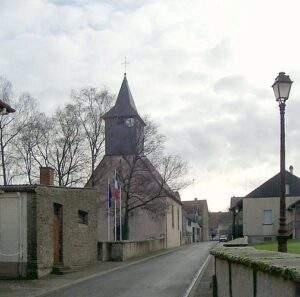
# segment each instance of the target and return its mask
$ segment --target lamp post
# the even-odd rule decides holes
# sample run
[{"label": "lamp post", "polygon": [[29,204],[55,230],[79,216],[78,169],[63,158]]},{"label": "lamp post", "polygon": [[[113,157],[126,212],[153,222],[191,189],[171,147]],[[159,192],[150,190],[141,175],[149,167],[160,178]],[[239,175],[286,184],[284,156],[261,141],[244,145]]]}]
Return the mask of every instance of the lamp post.
[{"label": "lamp post", "polygon": [[285,185],[285,111],[286,101],[288,100],[292,82],[288,75],[287,76],[284,72],[280,72],[272,86],[276,100],[279,104],[280,114],[280,213],[278,234],[277,238],[278,242],[278,252],[287,252],[287,238],[288,240],[286,221],[286,209],[285,196],[286,192]]}]

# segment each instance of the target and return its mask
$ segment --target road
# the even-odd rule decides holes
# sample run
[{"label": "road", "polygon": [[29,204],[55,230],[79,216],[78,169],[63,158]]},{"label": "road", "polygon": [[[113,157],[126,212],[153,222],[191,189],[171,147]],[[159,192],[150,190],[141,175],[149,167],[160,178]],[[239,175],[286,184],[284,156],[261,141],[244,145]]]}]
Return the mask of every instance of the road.
[{"label": "road", "polygon": [[116,271],[101,276],[97,276],[74,285],[70,287],[64,288],[48,294],[43,295],[43,297],[122,297],[182,297],[192,281],[194,275],[204,262],[213,243],[209,242],[190,245],[174,252],[156,257]]}]

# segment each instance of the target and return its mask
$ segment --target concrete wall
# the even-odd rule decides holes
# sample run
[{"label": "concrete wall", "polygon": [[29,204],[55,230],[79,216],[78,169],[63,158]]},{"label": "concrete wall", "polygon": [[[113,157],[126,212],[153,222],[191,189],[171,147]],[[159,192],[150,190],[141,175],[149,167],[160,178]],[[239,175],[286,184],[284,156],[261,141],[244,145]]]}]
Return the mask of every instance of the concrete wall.
[{"label": "concrete wall", "polygon": [[286,254],[263,251],[259,251],[253,248],[243,247],[222,247],[218,246],[210,252],[215,256],[215,271],[214,296],[219,297],[271,297],[298,297],[300,286],[298,282],[298,276],[297,269],[300,263],[299,259],[291,254]]},{"label": "concrete wall", "polygon": [[20,277],[18,276],[27,277],[27,202],[27,197],[26,193],[21,194],[19,193],[2,193],[0,196],[0,278]]},{"label": "concrete wall", "polygon": [[[97,219],[96,214],[98,193],[95,190],[70,188],[46,187],[41,186],[36,189],[37,217],[36,227],[37,237],[37,251],[38,275],[39,277],[51,271],[53,266],[53,203],[61,204],[63,208],[63,265],[67,267],[84,266],[96,261],[97,257]],[[82,210],[88,212],[88,224],[82,224],[78,222],[78,210]]]},{"label": "concrete wall", "polygon": [[[255,286],[254,274],[252,269],[241,264],[235,263],[231,263],[227,261],[216,258],[216,269],[215,273],[217,280],[217,296],[220,297],[271,297],[269,296],[278,297],[296,297],[296,283],[282,278],[258,271],[256,277],[256,284]],[[256,285],[256,295],[254,292]]]},{"label": "concrete wall", "polygon": [[[278,232],[279,212],[280,201],[279,197],[273,197],[271,198],[249,198],[243,200],[243,235],[248,236],[249,242],[256,242],[263,241],[267,238],[272,238],[276,236]],[[264,225],[264,210],[272,210],[272,224],[268,225]],[[298,197],[286,197],[286,207],[287,207],[294,202],[300,198]],[[293,219],[292,212],[286,212],[287,218],[287,224]]]},{"label": "concrete wall", "polygon": [[164,249],[165,247],[165,238],[161,238],[157,239],[148,240],[140,241],[127,241],[111,243],[110,254],[111,258],[109,258],[113,261],[124,261],[128,259],[146,255],[152,252]]}]

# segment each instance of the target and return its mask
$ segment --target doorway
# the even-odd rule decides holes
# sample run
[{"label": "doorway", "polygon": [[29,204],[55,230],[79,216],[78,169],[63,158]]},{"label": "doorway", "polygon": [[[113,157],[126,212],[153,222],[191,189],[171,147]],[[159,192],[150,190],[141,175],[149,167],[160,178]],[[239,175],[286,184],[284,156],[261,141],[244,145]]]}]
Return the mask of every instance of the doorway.
[{"label": "doorway", "polygon": [[55,203],[53,205],[54,220],[53,223],[53,250],[54,264],[62,263],[63,261],[63,209],[62,205]]}]

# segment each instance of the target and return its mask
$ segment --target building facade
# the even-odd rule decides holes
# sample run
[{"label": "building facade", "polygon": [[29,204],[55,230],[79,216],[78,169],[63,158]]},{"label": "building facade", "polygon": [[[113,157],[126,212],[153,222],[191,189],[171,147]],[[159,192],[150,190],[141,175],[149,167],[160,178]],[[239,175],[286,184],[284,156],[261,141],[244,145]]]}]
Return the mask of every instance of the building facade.
[{"label": "building facade", "polygon": [[56,270],[84,266],[95,262],[97,258],[97,220],[96,216],[97,200],[97,194],[96,189],[68,188],[40,185],[34,186],[1,186],[0,203],[0,278],[38,278]]},{"label": "building facade", "polygon": [[187,214],[193,221],[197,223],[201,230],[200,235],[200,241],[206,241],[210,240],[209,231],[209,214],[208,210],[207,201],[205,200],[198,200],[196,197],[194,200],[190,201],[182,201],[183,207]]}]

